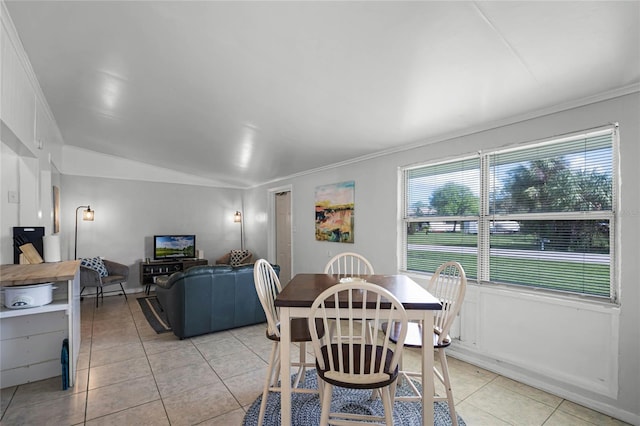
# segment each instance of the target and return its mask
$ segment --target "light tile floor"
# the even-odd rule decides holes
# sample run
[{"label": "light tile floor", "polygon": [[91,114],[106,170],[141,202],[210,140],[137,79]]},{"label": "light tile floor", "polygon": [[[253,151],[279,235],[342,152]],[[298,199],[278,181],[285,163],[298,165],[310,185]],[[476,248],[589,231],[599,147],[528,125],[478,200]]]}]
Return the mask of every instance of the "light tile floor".
[{"label": "light tile floor", "polygon": [[[122,296],[107,297],[97,309],[92,298],[83,300],[81,317],[82,339],[76,385],[70,390],[62,391],[60,377],[2,389],[1,400],[2,425],[181,425],[241,425],[246,410],[260,394],[271,346],[265,335],[265,324],[236,329],[179,341],[172,333],[156,334],[148,324],[136,300],[141,294],[130,294],[128,304]],[[449,361],[457,410],[468,425],[623,425],[620,421],[555,396],[449,357]],[[407,368],[419,361],[417,352],[405,352],[405,364]]]}]

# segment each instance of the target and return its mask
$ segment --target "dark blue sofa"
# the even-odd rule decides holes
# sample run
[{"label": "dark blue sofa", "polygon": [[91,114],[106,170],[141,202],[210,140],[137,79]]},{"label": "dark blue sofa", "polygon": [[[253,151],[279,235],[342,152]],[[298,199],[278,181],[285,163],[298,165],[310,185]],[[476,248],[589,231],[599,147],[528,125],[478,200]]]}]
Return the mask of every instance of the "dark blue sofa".
[{"label": "dark blue sofa", "polygon": [[[174,334],[181,339],[189,337],[254,324],[266,322],[266,318],[255,289],[253,273],[254,268],[253,264],[234,267],[227,265],[197,266],[182,272],[176,272],[165,280],[156,283],[156,293],[160,304],[166,313]],[[274,269],[279,273],[279,266],[274,265]]]}]

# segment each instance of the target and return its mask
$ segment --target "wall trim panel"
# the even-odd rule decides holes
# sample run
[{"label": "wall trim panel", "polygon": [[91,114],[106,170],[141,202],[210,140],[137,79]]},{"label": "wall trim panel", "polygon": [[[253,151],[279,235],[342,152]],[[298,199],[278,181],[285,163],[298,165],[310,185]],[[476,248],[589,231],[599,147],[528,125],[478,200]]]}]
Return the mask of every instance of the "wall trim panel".
[{"label": "wall trim panel", "polygon": [[[473,325],[462,329],[462,340],[459,345],[471,354],[475,353],[522,369],[536,376],[544,377],[615,399],[618,395],[619,308],[595,303],[561,299],[522,291],[472,285],[471,298],[465,301],[461,313],[462,323]],[[562,324],[556,322],[561,318]]]}]

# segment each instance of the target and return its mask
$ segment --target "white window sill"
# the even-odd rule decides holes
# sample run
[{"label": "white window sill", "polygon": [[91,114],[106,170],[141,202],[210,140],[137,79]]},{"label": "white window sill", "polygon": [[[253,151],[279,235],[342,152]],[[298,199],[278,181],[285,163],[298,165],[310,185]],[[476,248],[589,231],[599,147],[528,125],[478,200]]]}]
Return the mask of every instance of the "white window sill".
[{"label": "white window sill", "polygon": [[[545,289],[514,285],[486,282],[479,283],[474,279],[468,279],[468,284],[480,290],[485,290],[493,292],[505,292],[510,294],[511,296],[520,295],[524,298],[546,299],[552,303],[559,303],[565,305],[570,305],[574,303],[577,305],[582,305],[587,304],[591,306],[604,308],[605,309],[619,308],[620,304],[605,298],[579,294],[558,292]],[[419,281],[427,283],[432,278],[432,273],[420,273],[413,271],[399,271],[399,272]]]}]

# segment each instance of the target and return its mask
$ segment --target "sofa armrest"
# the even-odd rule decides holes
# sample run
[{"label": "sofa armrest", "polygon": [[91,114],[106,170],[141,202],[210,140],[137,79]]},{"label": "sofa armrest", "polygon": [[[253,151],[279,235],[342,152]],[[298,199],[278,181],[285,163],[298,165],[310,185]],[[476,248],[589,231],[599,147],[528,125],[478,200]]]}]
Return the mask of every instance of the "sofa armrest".
[{"label": "sofa armrest", "polygon": [[170,289],[176,281],[176,279],[170,279],[175,275],[180,273],[178,272],[176,273],[175,273],[170,276],[166,275],[162,276],[157,276],[154,281],[156,286],[165,289]]}]

